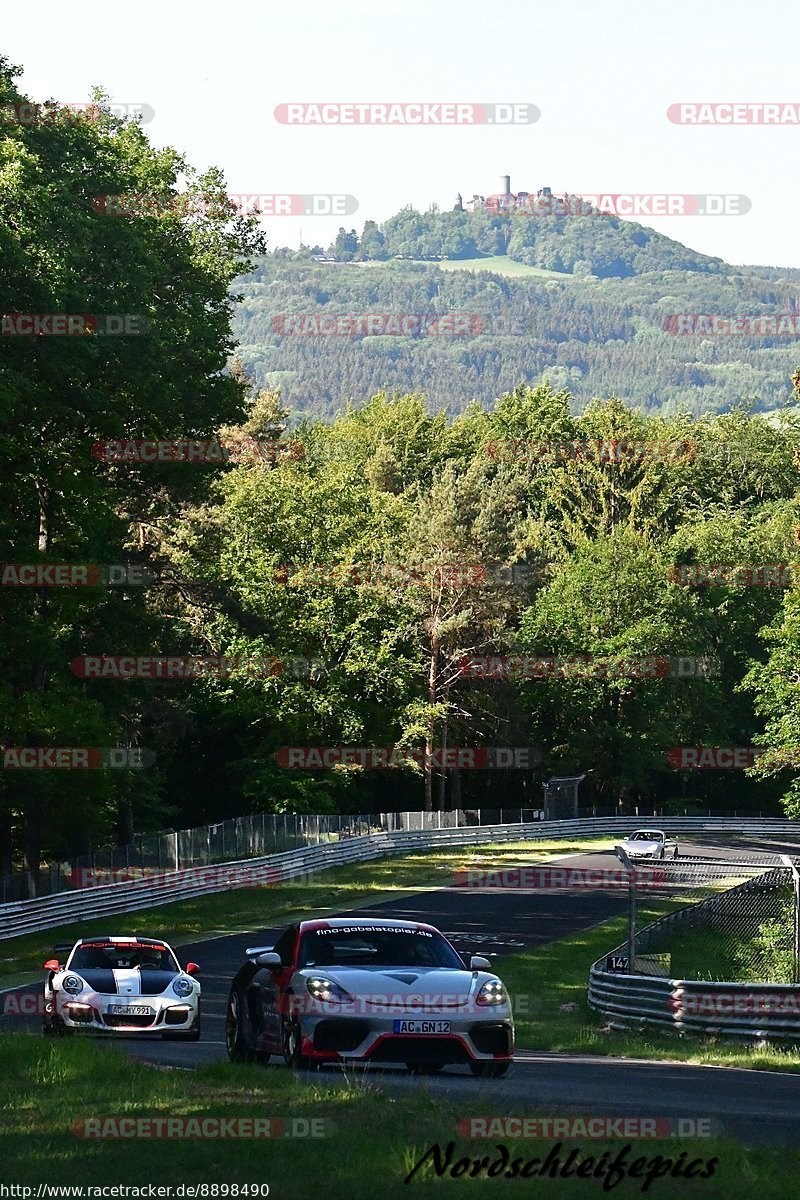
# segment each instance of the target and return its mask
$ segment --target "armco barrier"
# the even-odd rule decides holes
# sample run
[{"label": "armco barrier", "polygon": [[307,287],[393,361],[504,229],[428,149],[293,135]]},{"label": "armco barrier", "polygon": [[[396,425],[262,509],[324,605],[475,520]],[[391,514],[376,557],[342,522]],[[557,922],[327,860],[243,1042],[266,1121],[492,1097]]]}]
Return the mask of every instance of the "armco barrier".
[{"label": "armco barrier", "polygon": [[[608,956],[626,953],[628,943],[623,943],[592,965],[589,978],[588,1001],[591,1007],[606,1016],[612,1026],[627,1028],[653,1025],[678,1032],[780,1041],[800,1041],[800,984],[786,984],[668,979],[647,975],[613,973],[604,969]],[[728,898],[773,884],[787,873],[784,868],[769,870],[719,895],[686,907],[653,922],[637,935],[637,951],[645,952],[658,945],[663,932],[677,925],[693,926],[702,923],[703,913],[716,908]]]},{"label": "armco barrier", "polygon": [[[208,867],[195,867],[158,875],[157,883],[151,879],[131,880],[0,905],[0,940],[86,919],[124,914],[221,891],[253,885],[262,870],[265,884],[288,882],[331,867],[424,849],[478,845],[520,840],[535,841],[583,837],[624,837],[636,823],[630,819],[590,818],[579,820],[465,826],[436,829],[402,830],[369,834],[271,855]],[[658,826],[670,833],[693,837],[703,833],[736,833],[756,836],[794,838],[800,834],[800,824],[782,819],[692,818],[659,818]]]}]

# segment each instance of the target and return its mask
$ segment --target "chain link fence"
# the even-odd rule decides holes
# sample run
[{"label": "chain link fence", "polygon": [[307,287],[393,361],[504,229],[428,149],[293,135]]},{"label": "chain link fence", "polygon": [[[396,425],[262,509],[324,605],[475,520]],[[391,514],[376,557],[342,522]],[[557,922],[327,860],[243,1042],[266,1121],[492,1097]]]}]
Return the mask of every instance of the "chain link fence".
[{"label": "chain link fence", "polygon": [[609,970],[687,980],[788,984],[798,983],[798,931],[800,927],[800,877],[793,862],[786,857],[767,853],[750,856],[745,860],[665,860],[652,863],[622,859],[628,873],[628,938],[626,948],[608,966]]}]

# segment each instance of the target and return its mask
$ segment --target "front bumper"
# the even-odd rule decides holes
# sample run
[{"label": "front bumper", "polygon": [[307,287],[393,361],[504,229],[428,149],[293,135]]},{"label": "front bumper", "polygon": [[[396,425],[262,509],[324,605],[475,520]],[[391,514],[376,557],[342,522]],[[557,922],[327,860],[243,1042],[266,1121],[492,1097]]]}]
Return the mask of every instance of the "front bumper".
[{"label": "front bumper", "polygon": [[[85,991],[76,996],[66,994],[59,990],[45,1007],[45,1024],[51,1023],[55,1015],[67,1029],[90,1033],[112,1035],[155,1034],[189,1032],[198,1028],[200,1019],[200,995],[191,995],[185,998],[158,996],[127,997]],[[142,1015],[116,1014],[111,1011],[115,1007],[147,1008],[150,1012]]]},{"label": "front bumper", "polygon": [[[456,1064],[461,1063],[511,1061],[514,1047],[513,1020],[508,1006],[478,1008],[471,1006],[468,1011],[456,1012],[445,1008],[437,1012],[402,1009],[380,1013],[365,1012],[350,1016],[305,1014],[298,1018],[301,1030],[303,1055],[317,1061],[360,1061],[406,1063]],[[402,1033],[397,1031],[395,1021],[422,1020],[431,1023],[448,1022],[448,1032]]]}]

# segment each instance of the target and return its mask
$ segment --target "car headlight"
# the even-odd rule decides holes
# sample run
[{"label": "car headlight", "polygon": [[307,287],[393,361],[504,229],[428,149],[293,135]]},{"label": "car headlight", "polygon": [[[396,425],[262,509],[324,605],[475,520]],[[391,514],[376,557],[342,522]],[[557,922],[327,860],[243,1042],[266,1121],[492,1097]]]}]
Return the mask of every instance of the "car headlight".
[{"label": "car headlight", "polygon": [[482,1006],[495,1006],[507,1003],[508,997],[503,983],[499,980],[490,980],[483,984],[476,997],[476,1004]]},{"label": "car headlight", "polygon": [[61,986],[64,991],[71,994],[76,995],[83,991],[85,986],[84,981],[79,977],[75,975],[67,975],[62,981]]},{"label": "car headlight", "polygon": [[185,978],[179,977],[172,982],[172,989],[175,994],[180,997],[187,997],[193,990],[193,985],[191,981]]},{"label": "car headlight", "polygon": [[325,1002],[346,1002],[353,998],[341,987],[333,981],[319,977],[312,977],[307,980],[307,990],[314,1000]]}]

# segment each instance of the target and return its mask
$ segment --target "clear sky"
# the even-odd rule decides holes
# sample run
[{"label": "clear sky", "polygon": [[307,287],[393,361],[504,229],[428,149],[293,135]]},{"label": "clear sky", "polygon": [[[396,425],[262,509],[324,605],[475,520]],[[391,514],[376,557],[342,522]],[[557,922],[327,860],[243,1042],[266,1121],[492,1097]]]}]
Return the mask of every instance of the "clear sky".
[{"label": "clear sky", "polygon": [[[33,99],[85,100],[92,85],[101,84],[119,102],[145,102],[156,110],[147,128],[154,143],[175,145],[200,169],[213,164],[225,170],[230,192],[348,193],[358,197],[359,209],[351,219],[282,218],[265,221],[272,244],[328,243],[341,223],[360,228],[366,218],[381,221],[403,205],[452,207],[456,193],[495,193],[501,174],[511,174],[512,189],[628,193],[745,194],[753,204],[744,216],[650,218],[642,221],[691,246],[734,262],[800,266],[798,165],[800,161],[800,126],[690,127],[669,123],[666,108],[678,101],[800,101],[797,54],[800,13],[795,0],[761,4],[748,0],[676,0],[658,5],[640,0],[553,0],[401,0],[137,0],[136,4],[90,0],[39,0],[27,6],[0,0],[0,51],[25,68],[21,86]],[[289,101],[440,101],[535,103],[543,115],[535,124],[501,127],[300,127],[280,125],[272,116],[275,105]]]}]

